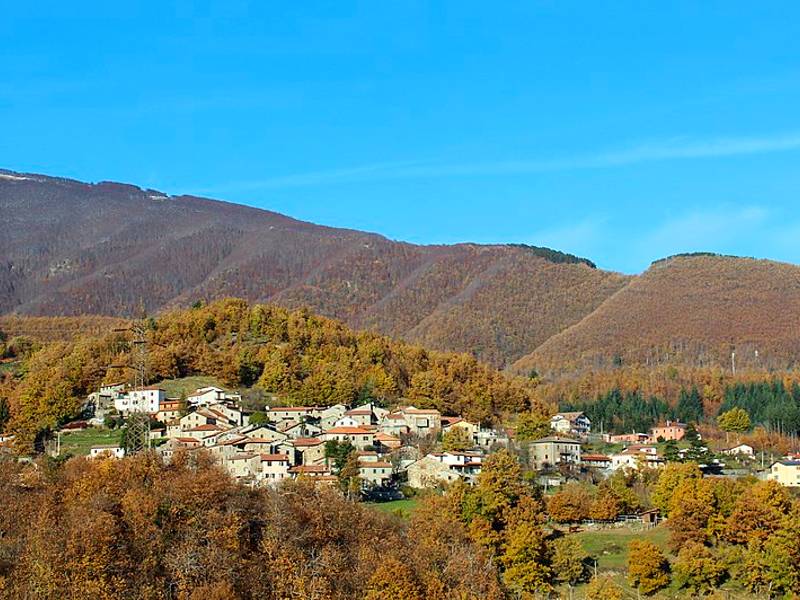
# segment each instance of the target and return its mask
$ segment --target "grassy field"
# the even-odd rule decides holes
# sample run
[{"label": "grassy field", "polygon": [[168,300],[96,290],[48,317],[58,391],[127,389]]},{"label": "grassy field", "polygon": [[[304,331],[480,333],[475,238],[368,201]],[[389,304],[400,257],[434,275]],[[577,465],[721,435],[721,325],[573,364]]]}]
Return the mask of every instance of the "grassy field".
[{"label": "grassy field", "polygon": [[648,530],[637,529],[628,527],[586,532],[575,534],[581,541],[585,549],[590,555],[598,560],[598,569],[603,570],[620,570],[626,568],[628,557],[628,544],[635,539],[641,540],[645,539],[654,543],[668,555],[667,541],[670,534],[664,525]]},{"label": "grassy field", "polygon": [[178,398],[183,393],[187,395],[195,391],[199,388],[211,386],[227,389],[226,386],[221,385],[217,379],[213,377],[203,376],[194,376],[183,378],[160,381],[157,385],[166,390],[167,397],[173,397]]},{"label": "grassy field", "polygon": [[411,498],[411,499],[396,500],[387,502],[377,503],[369,503],[369,506],[383,512],[396,514],[404,519],[408,519],[417,507],[419,502],[418,499]]},{"label": "grassy field", "polygon": [[120,443],[122,431],[119,429],[112,430],[103,428],[90,428],[85,430],[68,433],[61,435],[61,454],[71,454],[77,456],[88,455],[92,447],[104,445],[116,445]]}]

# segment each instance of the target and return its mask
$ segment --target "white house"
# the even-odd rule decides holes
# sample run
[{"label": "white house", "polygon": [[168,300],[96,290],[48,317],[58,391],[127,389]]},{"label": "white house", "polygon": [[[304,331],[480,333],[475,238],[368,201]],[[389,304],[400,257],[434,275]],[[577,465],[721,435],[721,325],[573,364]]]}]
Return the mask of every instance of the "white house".
[{"label": "white house", "polygon": [[774,463],[770,468],[768,479],[775,481],[786,487],[800,487],[800,461],[794,460],[782,460]]},{"label": "white house", "polygon": [[359,459],[359,476],[366,487],[381,487],[388,483],[391,479],[392,473],[392,464],[388,462],[375,460],[367,460]]},{"label": "white house", "polygon": [[610,467],[612,471],[627,468],[635,470],[639,470],[641,467],[660,468],[664,466],[665,462],[662,458],[658,456],[656,448],[651,446],[630,446],[620,453],[610,455],[611,463]]},{"label": "white house", "polygon": [[261,470],[257,477],[258,480],[269,485],[274,485],[283,480],[289,478],[289,470],[291,466],[289,456],[285,454],[260,454]]},{"label": "white house", "polygon": [[214,404],[223,404],[227,402],[240,402],[242,397],[238,394],[231,394],[220,388],[211,386],[198,389],[187,397],[187,404],[191,406],[208,406]]},{"label": "white house", "polygon": [[591,422],[583,412],[561,412],[551,417],[550,423],[551,429],[558,433],[565,434],[573,434],[581,436],[587,436],[591,431]]},{"label": "white house", "polygon": [[740,456],[752,458],[756,455],[753,447],[747,444],[741,443],[731,448],[723,449],[720,452],[721,454],[729,456]]},{"label": "white house", "polygon": [[358,427],[336,427],[326,431],[319,437],[324,441],[336,441],[342,443],[349,442],[358,449],[362,449],[374,445],[375,435],[373,431]]},{"label": "white house", "polygon": [[99,458],[115,458],[120,459],[125,456],[125,449],[121,447],[113,445],[94,446],[90,450],[90,458],[94,459]]},{"label": "white house", "polygon": [[114,401],[114,405],[117,411],[122,414],[128,414],[132,412],[144,412],[154,414],[159,412],[161,402],[166,399],[166,391],[157,387],[147,387],[137,390],[130,390],[125,394],[118,396]]},{"label": "white house", "polygon": [[408,486],[418,489],[434,487],[440,484],[449,484],[462,478],[461,474],[447,465],[436,457],[431,455],[428,455],[410,464],[407,469],[408,481]]}]

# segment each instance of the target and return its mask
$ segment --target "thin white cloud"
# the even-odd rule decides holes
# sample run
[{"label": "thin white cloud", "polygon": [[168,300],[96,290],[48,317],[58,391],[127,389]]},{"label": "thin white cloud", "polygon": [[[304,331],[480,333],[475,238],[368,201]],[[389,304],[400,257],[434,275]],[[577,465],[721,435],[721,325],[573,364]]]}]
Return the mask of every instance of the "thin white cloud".
[{"label": "thin white cloud", "polygon": [[202,193],[317,186],[346,183],[426,178],[492,176],[533,174],[543,172],[613,168],[658,161],[698,159],[790,151],[800,149],[800,132],[782,135],[758,137],[734,137],[700,140],[682,137],[640,144],[627,148],[565,158],[466,163],[456,164],[417,161],[376,163],[344,168],[281,176],[249,181],[234,182],[197,191]]}]

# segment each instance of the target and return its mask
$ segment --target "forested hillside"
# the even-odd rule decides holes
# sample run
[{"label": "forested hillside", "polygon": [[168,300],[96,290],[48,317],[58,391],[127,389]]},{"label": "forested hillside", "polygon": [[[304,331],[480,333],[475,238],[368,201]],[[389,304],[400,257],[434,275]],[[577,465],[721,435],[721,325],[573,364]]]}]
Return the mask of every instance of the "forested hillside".
[{"label": "forested hillside", "polygon": [[294,308],[305,305],[318,313],[340,319],[357,328],[368,328],[441,350],[467,351],[498,366],[519,358],[558,332],[580,320],[621,287],[629,278],[595,269],[590,261],[547,249],[520,245],[496,246],[421,246],[391,241],[379,235],[313,225],[264,210],[188,196],[171,197],[159,192],[117,183],[84,184],[73,180],[0,172],[0,314],[129,316],[231,296]]},{"label": "forested hillside", "polygon": [[508,367],[526,376],[533,369],[552,378],[580,376],[590,370],[613,370],[625,365],[732,368],[731,353],[740,369],[792,369],[800,355],[800,267],[774,262],[697,253],[658,260],[643,275],[630,277],[597,269],[591,261],[544,248],[521,245],[485,245],[421,246],[388,240],[380,235],[314,225],[264,210],[188,196],[173,196],[118,183],[87,184],[69,180],[0,171],[0,315],[87,316],[78,320],[32,322],[7,318],[1,322],[10,333],[52,339],[113,324],[98,317],[127,318],[232,296],[294,309],[302,307],[345,322],[351,328],[373,331],[442,351],[466,352],[497,367]]},{"label": "forested hillside", "polygon": [[706,255],[674,257],[657,263],[603,303],[598,309],[575,325],[558,334],[514,365],[514,370],[525,373],[535,368],[556,377],[595,370],[614,369],[628,365],[658,366],[681,365],[695,368],[722,367],[730,372],[733,368],[732,357],[738,369],[783,370],[797,367],[800,350],[800,270],[797,266],[769,261]]},{"label": "forested hillside", "polygon": [[[421,407],[434,407],[446,414],[461,414],[475,420],[490,421],[502,414],[540,408],[535,399],[535,382],[527,378],[506,376],[467,354],[440,353],[368,332],[354,332],[341,323],[300,309],[293,311],[274,306],[248,305],[245,301],[228,299],[190,309],[170,311],[148,322],[149,357],[148,377],[151,381],[195,375],[211,375],[233,387],[250,387],[279,395],[284,401],[323,406],[340,403],[355,404],[371,401],[389,404],[405,398]],[[9,432],[16,433],[19,446],[29,448],[44,431],[79,415],[85,397],[101,383],[128,379],[131,372],[108,366],[129,363],[130,339],[123,333],[112,332],[102,336],[78,336],[70,342],[50,342],[24,356],[17,375],[7,374],[0,380],[0,399],[10,406]]]}]

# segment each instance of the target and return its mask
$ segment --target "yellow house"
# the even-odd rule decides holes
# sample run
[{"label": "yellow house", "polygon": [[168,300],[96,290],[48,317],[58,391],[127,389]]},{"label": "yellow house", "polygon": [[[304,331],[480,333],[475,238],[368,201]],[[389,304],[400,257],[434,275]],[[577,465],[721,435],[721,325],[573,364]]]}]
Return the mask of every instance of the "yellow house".
[{"label": "yellow house", "polygon": [[777,482],[784,486],[791,487],[800,487],[800,460],[783,460],[775,462],[771,467],[768,478]]}]

